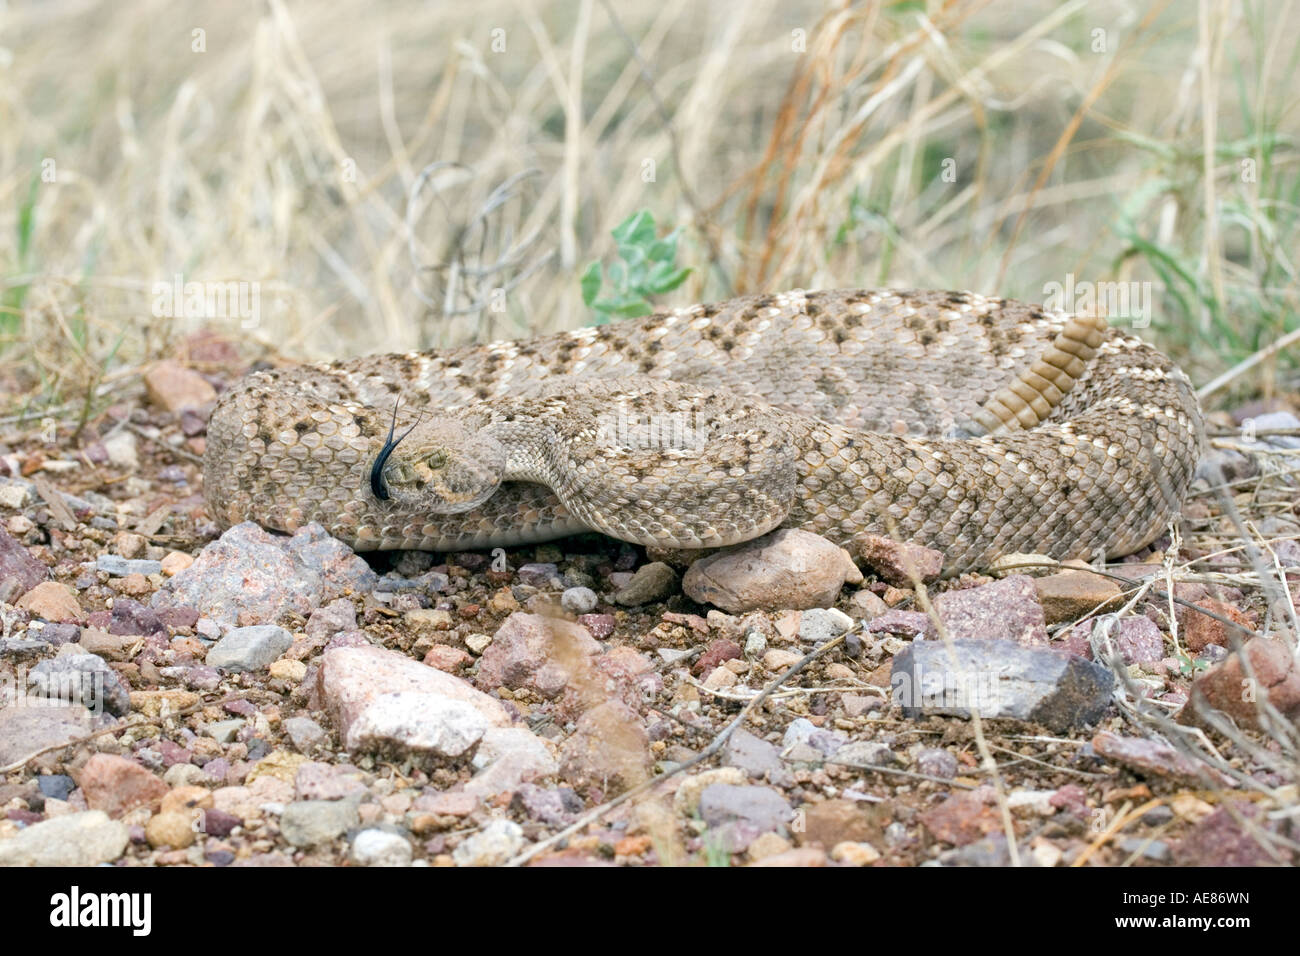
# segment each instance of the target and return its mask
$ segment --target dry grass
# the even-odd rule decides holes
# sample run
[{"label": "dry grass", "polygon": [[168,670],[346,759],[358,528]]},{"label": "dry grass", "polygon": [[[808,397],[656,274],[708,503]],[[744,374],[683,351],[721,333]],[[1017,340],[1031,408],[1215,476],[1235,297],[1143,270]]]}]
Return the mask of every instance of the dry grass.
[{"label": "dry grass", "polygon": [[[611,11],[604,2],[346,3],[136,3],[128,16],[109,3],[16,4],[0,16],[0,256],[6,264],[0,319],[12,390],[37,402],[74,399],[107,371],[167,351],[197,320],[156,316],[153,285],[173,279],[258,283],[261,315],[251,335],[297,357],[416,347],[588,322],[575,277],[590,259],[610,254],[609,229],[639,207],[687,230],[680,261],[697,269],[675,300],[719,299],[730,292],[861,284],[951,287],[1042,300],[1046,283],[1082,280],[1164,281],[1155,335],[1184,356],[1201,381],[1277,337],[1295,312],[1294,238],[1300,189],[1288,73],[1296,58],[1296,5],[1117,3],[740,3],[704,11],[678,0]],[[496,310],[449,316],[474,300],[472,275],[448,295],[444,273],[418,268],[459,259],[463,271],[497,259],[510,238],[533,235],[529,256],[480,286],[504,285],[529,269]],[[498,182],[532,167],[538,172],[480,235],[471,213]],[[436,161],[467,164],[470,176],[443,169],[413,208],[408,235],[408,200],[421,169]],[[1254,161],[1254,182],[1243,181],[1242,160]]]}]

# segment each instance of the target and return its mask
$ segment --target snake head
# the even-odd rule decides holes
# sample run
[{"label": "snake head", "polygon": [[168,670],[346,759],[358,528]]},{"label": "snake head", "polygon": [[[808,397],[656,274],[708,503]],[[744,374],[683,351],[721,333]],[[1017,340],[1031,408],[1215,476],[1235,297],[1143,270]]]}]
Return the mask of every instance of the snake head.
[{"label": "snake head", "polygon": [[441,514],[464,512],[479,506],[492,495],[500,484],[506,463],[506,452],[499,442],[487,436],[471,432],[455,419],[436,418],[417,422],[395,439],[392,428],[371,469],[371,490],[378,499]]}]

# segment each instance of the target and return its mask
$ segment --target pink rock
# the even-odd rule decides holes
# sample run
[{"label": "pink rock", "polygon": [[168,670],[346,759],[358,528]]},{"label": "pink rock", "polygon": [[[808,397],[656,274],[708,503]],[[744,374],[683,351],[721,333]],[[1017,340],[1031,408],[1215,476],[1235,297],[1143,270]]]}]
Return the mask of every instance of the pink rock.
[{"label": "pink rock", "polygon": [[937,579],[942,571],[944,557],[941,552],[908,542],[899,542],[881,535],[859,534],[851,540],[850,549],[861,561],[872,568],[886,582],[897,587],[913,587],[912,572],[916,574],[922,582],[927,583]]},{"label": "pink rock", "polygon": [[526,687],[535,690],[544,697],[555,697],[563,691],[573,673],[588,668],[590,657],[600,652],[600,646],[582,626],[562,619],[515,611],[507,618],[481,656],[476,684],[482,690],[503,686],[513,690]]},{"label": "pink rock", "polygon": [[693,563],[683,578],[683,591],[695,601],[714,605],[732,614],[761,609],[766,610],[824,608],[833,605],[844,583],[859,584],[863,578],[848,552],[816,534],[796,529],[782,529],[703,558]]},{"label": "pink rock", "polygon": [[1038,601],[1034,580],[1024,575],[1010,575],[1001,580],[974,588],[946,592],[935,597],[933,604],[953,640],[969,639],[982,640],[999,639],[1010,640],[1025,646],[1045,645],[1049,642],[1043,610]]},{"label": "pink rock", "polygon": [[77,776],[77,781],[85,797],[88,807],[106,812],[113,817],[118,817],[131,810],[145,806],[157,811],[163,797],[170,791],[168,785],[144,767],[132,760],[114,755],[97,753],[88,760]]}]

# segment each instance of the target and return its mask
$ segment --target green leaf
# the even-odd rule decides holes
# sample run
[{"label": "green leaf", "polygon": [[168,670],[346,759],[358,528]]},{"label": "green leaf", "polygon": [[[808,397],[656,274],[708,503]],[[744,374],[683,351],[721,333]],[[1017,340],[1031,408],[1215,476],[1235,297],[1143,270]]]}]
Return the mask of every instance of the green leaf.
[{"label": "green leaf", "polygon": [[655,241],[655,222],[652,214],[646,210],[640,210],[627,218],[614,229],[611,234],[620,248],[624,246],[642,246]]},{"label": "green leaf", "polygon": [[664,262],[655,267],[648,278],[645,287],[651,294],[660,294],[674,290],[682,284],[692,271],[690,267],[677,268],[670,262]]},{"label": "green leaf", "polygon": [[657,240],[650,245],[647,251],[647,255],[650,260],[658,262],[672,263],[676,258],[678,242],[681,229],[676,229],[661,239]]},{"label": "green leaf", "polygon": [[601,312],[624,317],[634,317],[649,314],[653,311],[650,303],[640,296],[632,295],[625,295],[610,299],[600,300],[595,303],[594,308]]},{"label": "green leaf", "polygon": [[580,277],[580,283],[584,304],[591,307],[600,291],[603,280],[603,272],[601,262],[597,260],[590,263]]}]

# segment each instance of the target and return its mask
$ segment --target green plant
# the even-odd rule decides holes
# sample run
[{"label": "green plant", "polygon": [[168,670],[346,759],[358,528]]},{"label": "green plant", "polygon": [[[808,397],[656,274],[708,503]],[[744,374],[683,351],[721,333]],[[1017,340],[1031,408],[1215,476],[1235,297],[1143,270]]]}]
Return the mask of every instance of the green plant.
[{"label": "green plant", "polygon": [[[680,228],[661,238],[657,238],[655,219],[649,211],[641,210],[624,220],[611,233],[617,245],[619,260],[610,265],[606,271],[599,260],[591,262],[580,278],[583,301],[597,313],[595,324],[607,324],[612,317],[633,317],[652,313],[651,297],[674,290],[683,283],[692,270],[687,267],[678,267],[675,262]],[[607,279],[610,287],[607,293],[601,296]]]}]

